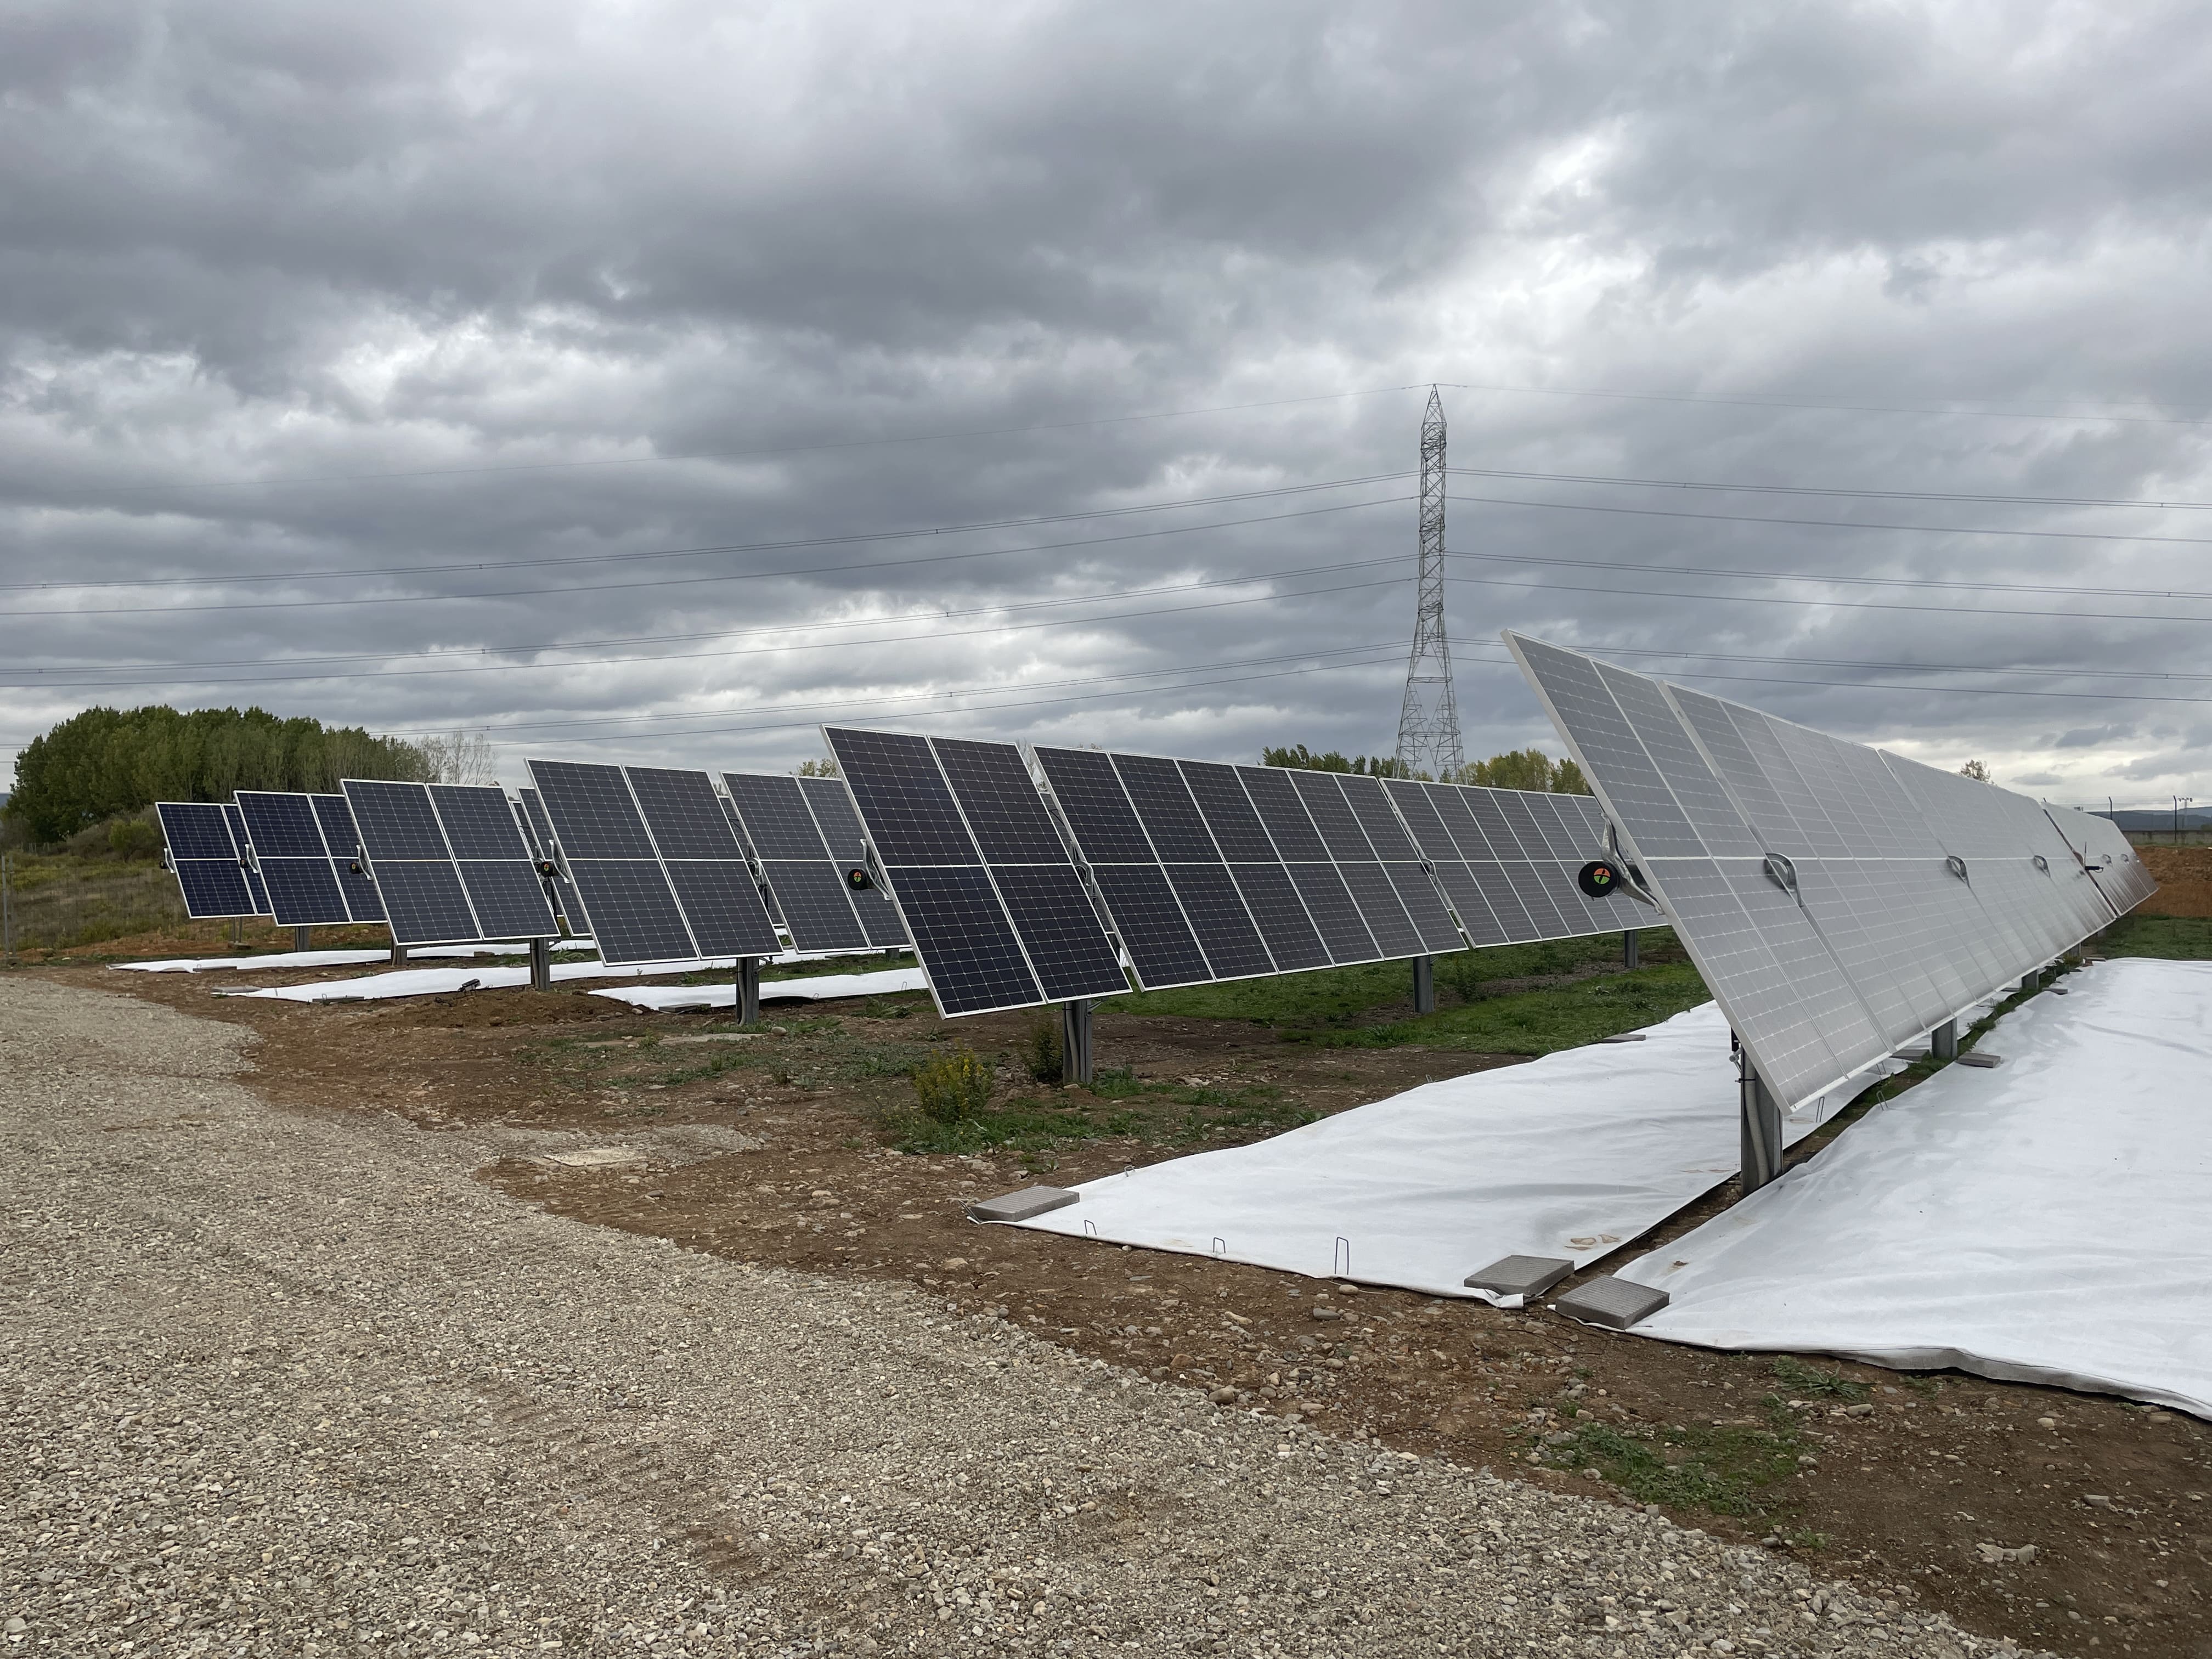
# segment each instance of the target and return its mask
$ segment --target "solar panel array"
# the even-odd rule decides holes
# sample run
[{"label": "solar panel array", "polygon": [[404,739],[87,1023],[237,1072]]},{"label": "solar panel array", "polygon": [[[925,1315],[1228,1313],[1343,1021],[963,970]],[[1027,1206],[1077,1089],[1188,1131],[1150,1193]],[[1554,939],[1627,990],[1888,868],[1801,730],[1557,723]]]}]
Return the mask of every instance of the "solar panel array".
[{"label": "solar panel array", "polygon": [[503,791],[496,787],[349,779],[341,783],[358,832],[367,866],[377,884],[395,944],[406,945],[554,937],[559,931],[531,857]]},{"label": "solar panel array", "polygon": [[2045,808],[2025,798],[1513,634],[1505,635],[1661,902],[1771,1092],[1788,1107],[1869,1065],[2057,955],[2117,915]]},{"label": "solar panel array", "polygon": [[737,836],[705,772],[532,759],[528,765],[566,872],[604,961],[615,963],[776,955],[781,947]]},{"label": "solar panel array", "polygon": [[[292,927],[384,921],[374,883],[352,870],[358,841],[344,798],[288,792],[239,791],[234,799],[250,848],[251,861],[266,885],[272,917],[279,926]],[[325,828],[325,823],[340,827],[335,845]]]},{"label": "solar panel array", "polygon": [[2123,831],[2113,821],[2102,816],[2046,804],[2047,811],[2108,902],[2123,914],[2154,892],[2156,885]]},{"label": "solar panel array", "polygon": [[242,863],[244,878],[252,908],[250,914],[258,916],[271,915],[271,905],[265,883],[248,856],[250,842],[242,817],[234,803],[225,803],[220,807]]},{"label": "solar panel array", "polygon": [[171,868],[177,877],[188,916],[195,919],[223,919],[264,915],[249,884],[241,847],[233,833],[230,817],[219,803],[156,803],[155,811],[163,830]]},{"label": "solar panel array", "polygon": [[842,781],[785,775],[730,773],[723,775],[730,802],[796,950],[811,952],[896,947],[907,941],[896,913],[880,890],[854,890],[847,873],[865,862],[864,837]]},{"label": "solar panel array", "polygon": [[1115,952],[1017,750],[1010,744],[825,727],[890,895],[897,907],[941,1012],[951,1015],[1112,995],[1130,988]]}]

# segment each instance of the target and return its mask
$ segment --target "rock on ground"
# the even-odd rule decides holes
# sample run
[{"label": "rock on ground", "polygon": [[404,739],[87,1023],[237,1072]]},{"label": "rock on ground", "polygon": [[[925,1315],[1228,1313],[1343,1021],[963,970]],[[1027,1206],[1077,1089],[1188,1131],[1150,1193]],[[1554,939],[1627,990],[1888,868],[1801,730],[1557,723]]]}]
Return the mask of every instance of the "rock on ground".
[{"label": "rock on ground", "polygon": [[1069,1356],[992,1319],[957,1319],[917,1292],[758,1269],[536,1213],[471,1178],[498,1147],[387,1120],[279,1113],[246,1088],[247,1034],[123,998],[14,975],[0,988],[0,1654],[527,1654],[1905,1655],[1928,1659],[2011,1650],[1660,1519],[1317,1436]]}]

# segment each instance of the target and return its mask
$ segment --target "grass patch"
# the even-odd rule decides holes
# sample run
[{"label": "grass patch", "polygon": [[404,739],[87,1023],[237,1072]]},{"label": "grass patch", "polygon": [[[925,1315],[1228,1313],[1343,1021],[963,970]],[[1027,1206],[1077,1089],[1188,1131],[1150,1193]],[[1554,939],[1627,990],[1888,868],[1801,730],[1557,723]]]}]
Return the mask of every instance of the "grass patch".
[{"label": "grass patch", "polygon": [[1693,966],[1684,963],[1599,976],[1554,988],[1492,997],[1456,1008],[1350,1030],[1316,1030],[1290,1034],[1291,1038],[1326,1047],[1386,1047],[1416,1042],[1432,1048],[1537,1056],[1587,1043],[1655,1023],[1711,999]]},{"label": "grass patch", "polygon": [[13,941],[17,951],[67,949],[139,933],[178,929],[189,925],[176,878],[156,863],[87,858],[70,854],[10,854],[11,889],[9,904]]},{"label": "grass patch", "polygon": [[1833,1399],[1854,1402],[1864,1399],[1869,1392],[1866,1386],[1833,1371],[1825,1370],[1786,1356],[1776,1359],[1771,1368],[1772,1373],[1795,1397],[1808,1399]]},{"label": "grass patch", "polygon": [[2212,919],[2145,916],[2131,915],[2119,919],[2100,937],[2099,945],[2110,955],[2174,960],[2212,960]]},{"label": "grass patch", "polygon": [[1560,1431],[1564,1437],[1539,1437],[1534,1444],[1544,1464],[1573,1471],[1595,1467],[1611,1482],[1638,1501],[1744,1518],[1765,1518],[1790,1509],[1782,1486],[1796,1474],[1804,1446],[1792,1413],[1771,1398],[1766,1404],[1766,1426],[1664,1426],[1637,1436],[1600,1423],[1574,1422]]}]

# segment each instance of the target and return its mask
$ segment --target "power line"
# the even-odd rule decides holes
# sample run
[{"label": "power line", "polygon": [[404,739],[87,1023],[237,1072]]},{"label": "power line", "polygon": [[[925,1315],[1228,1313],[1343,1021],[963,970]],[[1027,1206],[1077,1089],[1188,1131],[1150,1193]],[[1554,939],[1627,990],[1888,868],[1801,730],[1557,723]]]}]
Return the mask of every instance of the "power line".
[{"label": "power line", "polygon": [[2212,545],[2212,538],[2136,533],[1904,524],[1887,521],[1843,520],[1706,513],[1619,505],[1479,496],[1455,495],[1455,502],[1632,516],[1771,526],[1814,527],[1876,532],[1900,532],[2008,538],[2191,545]]},{"label": "power line", "polygon": [[1160,538],[1170,536],[1287,521],[1392,504],[1409,498],[1396,496],[1191,526],[1164,526],[1104,537],[884,561],[868,561],[636,581],[490,591],[458,594],[434,593],[319,599],[197,605],[169,605],[59,610],[0,611],[0,618],[94,617],[123,615],[283,611],[424,603],[449,604],[471,600],[556,594],[575,595],[814,575],[853,570],[886,570]]},{"label": "power line", "polygon": [[2122,415],[2107,412],[2021,411],[1984,409],[1942,409],[1836,402],[1623,392],[1593,388],[1542,387],[1494,384],[1438,382],[1449,389],[1564,398],[1591,398],[1627,401],[1832,412],[1872,413],[1923,416],[2066,422],[2102,422],[2124,424],[2200,426],[2212,423],[2203,418]]},{"label": "power line", "polygon": [[224,586],[252,582],[314,580],[657,561],[882,542],[1019,528],[1280,497],[1404,479],[1413,475],[1403,471],[1220,495],[1051,514],[866,532],[694,547],[499,560],[461,561],[434,564],[240,573],[157,578],[0,583],[0,592],[37,592],[173,586]]},{"label": "power line", "polygon": [[1835,497],[2075,507],[2114,507],[2171,510],[2212,510],[2212,502],[2032,495],[2013,494],[1930,491],[1680,480],[1454,466],[1449,470],[1455,475],[1515,480],[1729,493],[1750,493],[1796,496]]}]

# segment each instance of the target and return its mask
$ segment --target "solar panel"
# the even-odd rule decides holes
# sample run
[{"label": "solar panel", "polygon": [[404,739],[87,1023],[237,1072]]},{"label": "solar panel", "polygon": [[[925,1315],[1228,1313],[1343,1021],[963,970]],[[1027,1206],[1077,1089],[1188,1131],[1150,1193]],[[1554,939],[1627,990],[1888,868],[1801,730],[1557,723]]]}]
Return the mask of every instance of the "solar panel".
[{"label": "solar panel", "polygon": [[1510,633],[1506,638],[1620,831],[1625,843],[1777,1099],[1792,1106],[1956,1015],[2103,926],[2108,911],[2053,816],[2024,798]]},{"label": "solar panel", "polygon": [[1240,765],[1234,769],[1334,964],[1340,965],[1380,959],[1386,954],[1376,940],[1291,781],[1292,774],[1284,769]]},{"label": "solar panel", "polygon": [[[733,810],[758,862],[758,867],[781,912],[795,949],[810,951],[861,949],[871,942],[854,902],[843,865],[836,858],[798,778],[787,775],[727,773],[722,777]],[[856,824],[848,856],[855,865],[863,858]]]},{"label": "solar panel", "polygon": [[335,870],[352,922],[381,924],[386,920],[375,885],[361,860],[360,837],[346,799],[341,794],[312,794],[308,798],[333,859]]},{"label": "solar panel", "polygon": [[[798,782],[840,871],[865,863],[866,841],[847,783],[836,777],[802,776]],[[898,948],[908,943],[905,927],[890,898],[878,888],[849,891],[849,895],[872,948]]]},{"label": "solar panel", "polygon": [[[534,854],[542,861],[552,861],[556,842],[538,793],[535,788],[524,787],[518,791],[518,799],[523,823]],[[580,933],[586,925],[570,883],[556,870],[549,878],[556,913],[575,932]]]},{"label": "solar panel", "polygon": [[1148,990],[1206,981],[1212,977],[1211,967],[1133,807],[1112,760],[1101,750],[1036,747],[1035,757],[1142,988]]},{"label": "solar panel", "polygon": [[901,912],[941,1012],[950,1015],[1105,996],[1129,988],[1119,960],[1018,752],[1012,745],[831,727],[824,728],[887,888]]},{"label": "solar panel", "polygon": [[625,766],[623,771],[690,927],[698,953],[704,957],[773,956],[782,948],[738,837],[733,833],[708,775],[702,771]]},{"label": "solar panel", "polygon": [[1529,942],[1638,928],[1649,922],[1632,900],[1617,897],[1592,900],[1581,894],[1575,878],[1583,863],[1608,855],[1602,821],[1592,797],[1554,795],[1392,778],[1382,785],[1449,900],[1468,939],[1479,945]]},{"label": "solar panel", "polygon": [[532,759],[527,763],[570,883],[605,961],[619,963],[776,954],[781,946],[741,846],[704,772]]},{"label": "solar panel", "polygon": [[242,861],[242,872],[253,908],[251,914],[257,916],[271,915],[271,906],[265,884],[250,858],[250,842],[243,819],[234,804],[224,803],[221,808]]},{"label": "solar panel", "polygon": [[177,877],[187,915],[193,919],[227,919],[259,914],[246,883],[242,855],[231,833],[228,818],[218,803],[156,803],[155,811],[162,828],[172,871]]},{"label": "solar panel", "polygon": [[327,846],[312,798],[304,793],[239,791],[234,799],[254,861],[268,890],[273,919],[281,927],[345,924],[353,919],[331,850]]},{"label": "solar panel", "polygon": [[430,784],[373,780],[343,780],[341,785],[356,830],[367,872],[374,880],[395,944],[408,945],[553,937],[559,932],[531,851],[504,792],[496,787]]}]

